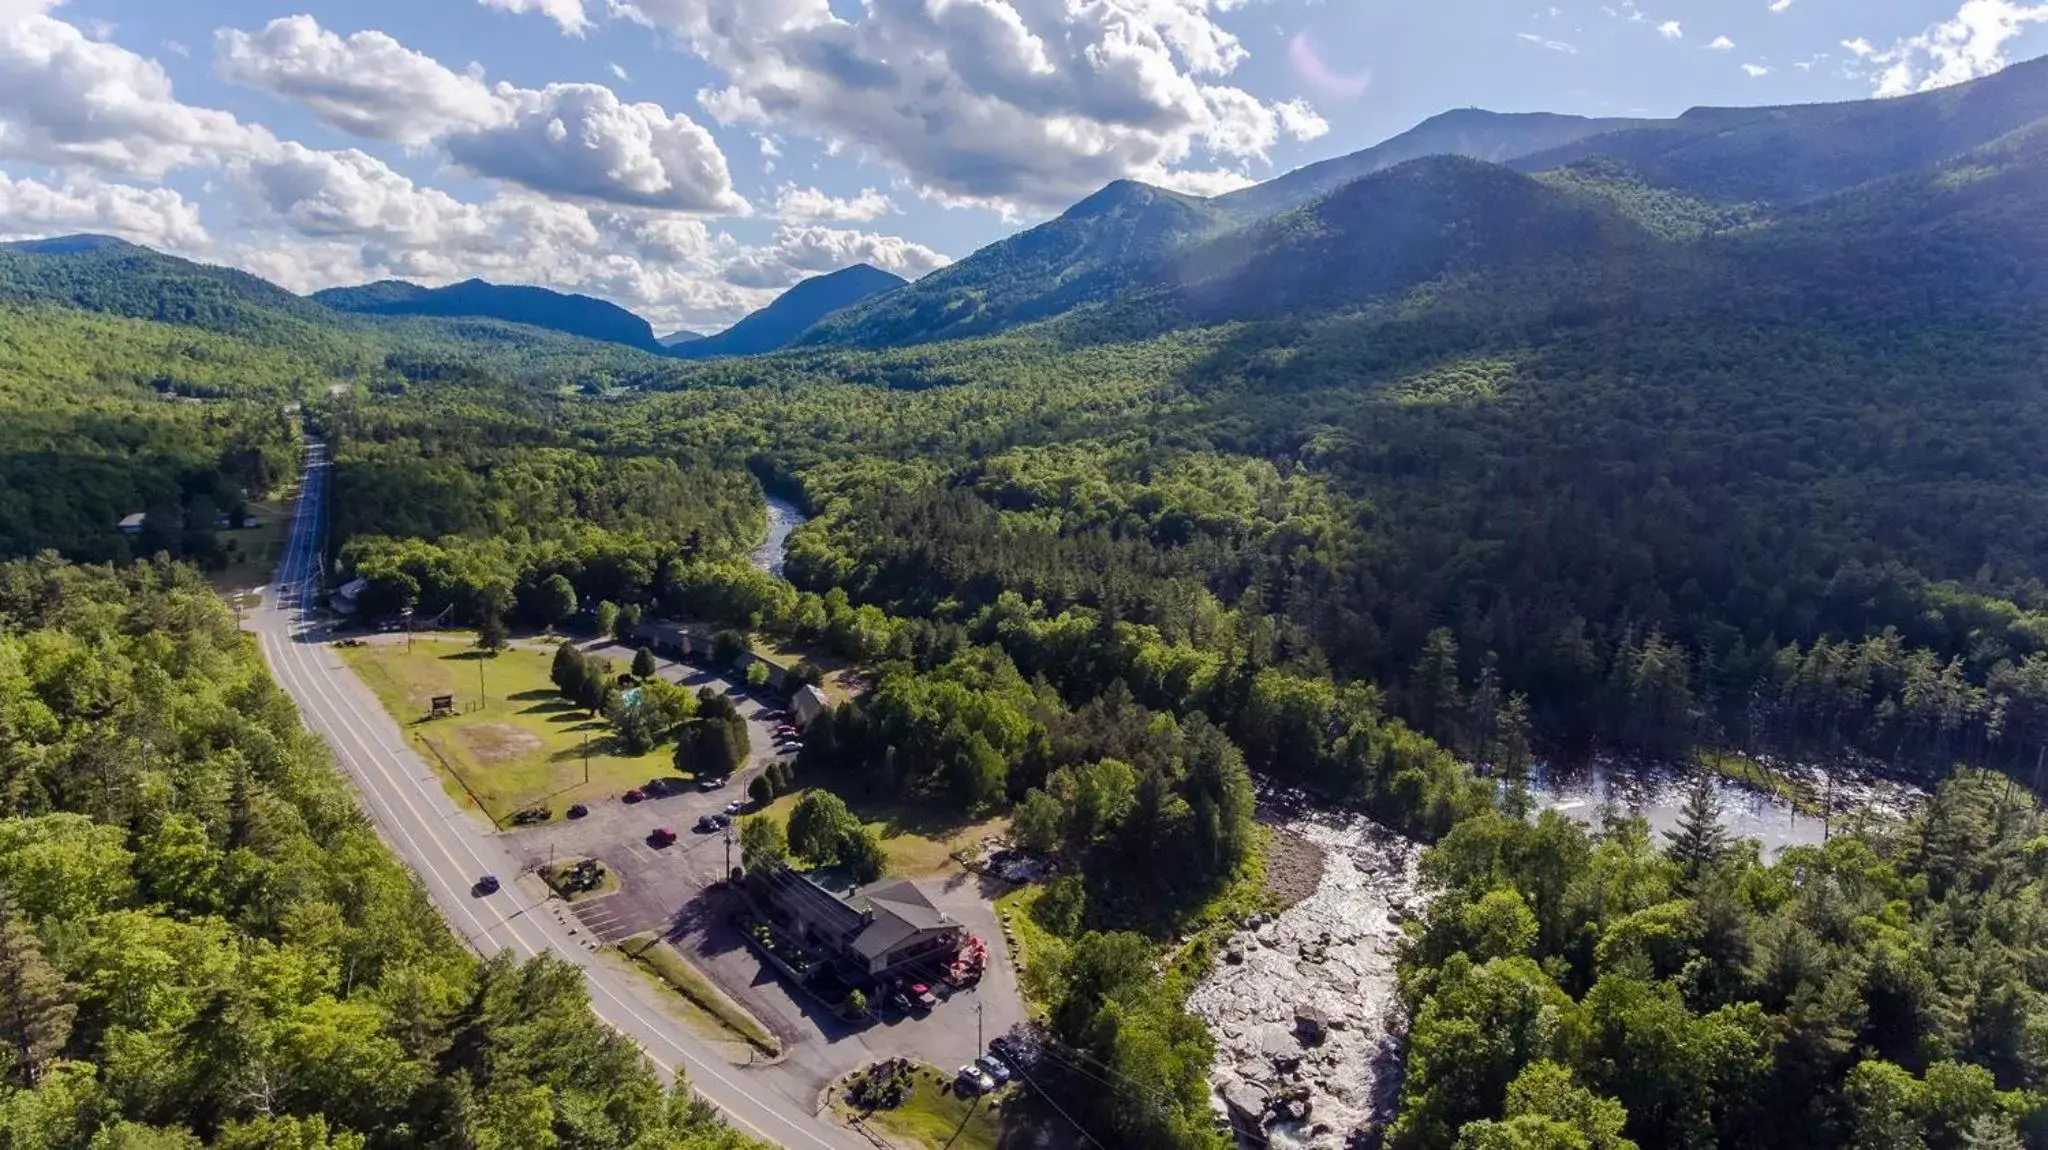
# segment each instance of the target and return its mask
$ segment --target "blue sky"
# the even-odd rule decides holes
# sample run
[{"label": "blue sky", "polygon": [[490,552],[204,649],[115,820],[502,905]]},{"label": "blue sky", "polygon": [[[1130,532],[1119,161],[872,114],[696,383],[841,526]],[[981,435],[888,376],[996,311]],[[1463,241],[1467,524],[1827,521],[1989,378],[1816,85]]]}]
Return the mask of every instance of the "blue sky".
[{"label": "blue sky", "polygon": [[391,276],[442,283],[472,275],[600,294],[670,327],[716,329],[803,277],[864,260],[914,277],[1057,210],[1113,178],[1134,177],[1207,194],[1370,145],[1454,106],[1663,117],[1700,104],[1790,103],[1893,95],[1970,78],[2048,50],[2048,4],[2014,0],[1444,0],[1424,4],[1317,0],[0,0],[0,238],[95,229],[266,275],[296,290]]}]

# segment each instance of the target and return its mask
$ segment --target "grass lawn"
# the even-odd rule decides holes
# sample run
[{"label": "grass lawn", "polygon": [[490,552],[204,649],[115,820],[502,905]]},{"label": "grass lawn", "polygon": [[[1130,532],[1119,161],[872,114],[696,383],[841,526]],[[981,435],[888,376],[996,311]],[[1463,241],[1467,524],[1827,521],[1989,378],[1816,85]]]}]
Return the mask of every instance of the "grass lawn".
[{"label": "grass lawn", "polygon": [[654,933],[643,933],[621,941],[615,946],[620,952],[673,989],[695,1009],[723,1029],[771,1057],[780,1054],[780,1042],[754,1016],[715,987],[700,972],[672,947],[664,943]]},{"label": "grass lawn", "polygon": [[[927,878],[950,872],[954,867],[952,852],[964,847],[975,851],[984,837],[1004,835],[1008,827],[1008,816],[974,822],[959,823],[936,820],[930,808],[913,803],[879,803],[847,799],[849,809],[880,836],[890,862],[885,873],[894,877]],[[806,788],[800,788],[752,814],[771,813],[786,826],[787,818]]]},{"label": "grass lawn", "polygon": [[815,646],[769,636],[752,636],[751,646],[754,653],[786,668],[808,659],[825,673],[821,687],[829,702],[836,706],[852,700],[864,690],[857,666],[844,659]]},{"label": "grass lawn", "polygon": [[[209,583],[223,596],[268,583],[275,571],[288,537],[294,505],[288,494],[272,502],[250,503],[247,510],[257,524],[254,528],[219,531],[217,535],[221,547],[228,550],[229,566],[208,575]],[[256,596],[249,596],[244,603],[245,608],[256,606]]]},{"label": "grass lawn", "polygon": [[[415,636],[410,654],[403,638],[339,650],[402,727],[423,744],[425,758],[439,766],[451,796],[477,806],[503,825],[514,812],[543,804],[557,818],[574,802],[603,803],[656,777],[677,777],[670,746],[637,757],[615,753],[609,726],[563,700],[549,679],[553,650],[513,649],[486,660],[464,636]],[[457,715],[427,719],[433,695],[454,695]],[[587,783],[583,754],[586,736],[589,750]],[[479,665],[482,669],[483,704],[479,709]]]},{"label": "grass lawn", "polygon": [[997,897],[994,904],[999,918],[1011,931],[1010,953],[1021,970],[1019,985],[1024,994],[1027,1007],[1035,1017],[1043,1017],[1050,1004],[1055,988],[1049,985],[1049,978],[1066,952],[1066,943],[1040,925],[1034,916],[1035,905],[1046,889],[1043,884],[1031,884],[1013,889]]},{"label": "grass lawn", "polygon": [[991,1097],[962,1097],[952,1089],[950,1074],[922,1065],[915,1068],[915,1086],[909,1098],[899,1108],[863,1113],[862,1122],[899,1145],[940,1150],[993,1150],[1000,1142],[1002,1108]]}]

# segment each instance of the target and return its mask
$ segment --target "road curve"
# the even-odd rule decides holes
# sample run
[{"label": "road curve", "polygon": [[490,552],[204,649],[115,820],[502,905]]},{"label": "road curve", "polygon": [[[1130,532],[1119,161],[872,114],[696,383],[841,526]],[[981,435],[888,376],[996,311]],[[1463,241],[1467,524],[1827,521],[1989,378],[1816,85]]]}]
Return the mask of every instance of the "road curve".
[{"label": "road curve", "polygon": [[321,641],[315,622],[329,465],[323,443],[306,444],[301,491],[286,549],[269,593],[245,624],[255,635],[276,680],[296,702],[305,724],[329,745],[385,841],[415,873],[448,923],[483,955],[508,950],[521,959],[549,951],[583,970],[593,1012],[637,1043],[668,1080],[684,1072],[695,1089],[741,1130],[793,1150],[871,1150],[871,1146],[814,1112],[814,1088],[780,1065],[737,1069],[667,1016],[657,989],[614,961],[598,959],[558,916],[558,903],[531,901],[509,880],[497,896],[472,897],[472,886],[483,873],[514,877],[519,866],[503,844],[455,805],[433,772],[408,743],[402,730],[340,658]]}]

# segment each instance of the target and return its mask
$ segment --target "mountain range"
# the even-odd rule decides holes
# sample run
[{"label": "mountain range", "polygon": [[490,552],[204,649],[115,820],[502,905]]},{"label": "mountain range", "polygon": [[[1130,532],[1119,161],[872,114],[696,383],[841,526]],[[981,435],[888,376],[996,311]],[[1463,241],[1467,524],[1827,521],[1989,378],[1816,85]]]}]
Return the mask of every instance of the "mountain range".
[{"label": "mountain range", "polygon": [[[757,355],[788,348],[877,348],[970,338],[1045,323],[1059,339],[1096,342],[1186,327],[1356,311],[1429,291],[1428,306],[1457,316],[1501,316],[1539,300],[1552,312],[1722,308],[1732,286],[1768,299],[1787,294],[1774,275],[1815,288],[1850,290],[1849,270],[1894,271],[1903,251],[1954,263],[1940,248],[2001,231],[1998,267],[2033,252],[2023,197],[2040,182],[2041,139],[2048,130],[2048,60],[2037,60],[1964,85],[1896,99],[1807,106],[1694,109],[1670,120],[1615,120],[1463,110],[1444,114],[1382,144],[1210,200],[1118,180],[1049,221],[1001,240],[913,283],[863,264],[806,280],[723,333],[658,340],[645,320],[600,299],[472,280],[436,289],[392,280],[297,297],[243,272],[198,266],[105,237],[69,237],[0,247],[0,299],[46,301],[250,336],[294,325],[333,326],[337,315],[508,323],[685,360]],[[2020,271],[1997,285],[2005,295],[2039,290],[2032,276]],[[1556,284],[1582,284],[1585,294],[1565,299]]]}]

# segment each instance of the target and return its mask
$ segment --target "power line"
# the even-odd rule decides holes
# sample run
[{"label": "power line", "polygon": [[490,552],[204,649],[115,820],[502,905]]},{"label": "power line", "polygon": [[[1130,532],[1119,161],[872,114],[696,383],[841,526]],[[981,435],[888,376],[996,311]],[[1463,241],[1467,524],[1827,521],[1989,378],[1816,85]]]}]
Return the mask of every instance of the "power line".
[{"label": "power line", "polygon": [[1032,1078],[1020,1065],[1016,1072],[1037,1092],[1038,1096],[1073,1126],[1085,1141],[1105,1150],[1104,1144],[1095,1138],[1071,1115],[1056,1102],[1049,1093]]}]

